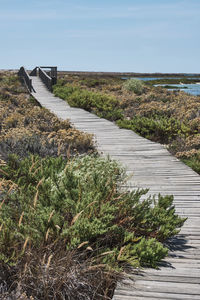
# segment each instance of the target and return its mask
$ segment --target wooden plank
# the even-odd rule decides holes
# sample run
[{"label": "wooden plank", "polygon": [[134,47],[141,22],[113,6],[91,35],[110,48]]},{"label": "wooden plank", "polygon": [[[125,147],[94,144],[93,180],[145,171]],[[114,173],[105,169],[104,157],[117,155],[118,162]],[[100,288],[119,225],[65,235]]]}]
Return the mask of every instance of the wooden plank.
[{"label": "wooden plank", "polygon": [[141,280],[137,280],[134,285],[136,289],[141,290],[148,292],[150,289],[152,293],[153,292],[158,293],[158,292],[162,293],[164,288],[166,292],[167,293],[171,293],[176,294],[181,292],[181,294],[185,294],[190,295],[192,299],[193,295],[198,295],[200,291],[200,287],[199,284],[196,284],[171,282],[149,281]]},{"label": "wooden plank", "polygon": [[136,289],[133,285],[132,290],[132,292],[131,293],[128,289],[126,290],[120,290],[120,295],[114,295],[114,296],[113,300],[130,300],[141,299],[139,300],[145,299],[149,300],[150,299],[159,300],[157,299],[164,300],[188,300],[200,300],[200,299],[199,295],[192,295],[191,297],[191,294],[178,294],[170,293],[170,291],[167,295],[165,292],[153,292],[155,291],[149,292],[136,290]]}]

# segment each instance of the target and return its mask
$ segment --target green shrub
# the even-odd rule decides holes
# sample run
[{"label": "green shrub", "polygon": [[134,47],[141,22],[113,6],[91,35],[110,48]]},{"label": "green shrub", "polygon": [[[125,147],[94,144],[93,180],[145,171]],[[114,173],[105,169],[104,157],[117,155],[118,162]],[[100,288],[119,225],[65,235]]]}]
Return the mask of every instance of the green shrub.
[{"label": "green shrub", "polygon": [[114,97],[113,96],[95,92],[89,91],[85,89],[81,89],[80,87],[76,86],[69,85],[62,86],[58,84],[54,86],[54,92],[55,96],[59,97],[67,101],[70,106],[82,108],[90,112],[94,112],[95,113],[100,117],[102,117],[113,121],[122,118],[122,112],[119,108],[119,101]]},{"label": "green shrub", "polygon": [[174,139],[178,136],[182,136],[186,137],[190,132],[190,128],[182,122],[179,121],[174,118],[171,118],[159,116],[155,115],[156,116],[149,117],[145,117],[135,116],[133,119],[129,120],[118,120],[117,123],[119,127],[124,128],[130,129],[134,131],[144,137],[150,139],[154,141],[158,141],[162,143],[168,143]]},{"label": "green shrub", "polygon": [[186,158],[182,158],[182,161],[187,165],[193,169],[193,170],[199,174],[200,174],[200,152],[199,150],[199,154],[197,154],[188,158],[184,157]]},{"label": "green shrub", "polygon": [[144,85],[142,81],[137,79],[132,79],[134,78],[126,80],[124,84],[123,83],[123,88],[127,91],[133,92],[138,95],[141,95],[144,91]]},{"label": "green shrub", "polygon": [[93,262],[97,264],[105,263],[114,269],[118,269],[123,265],[128,263],[137,266],[144,265],[155,266],[167,253],[167,248],[160,243],[178,232],[178,228],[183,224],[184,220],[177,216],[172,203],[173,197],[159,197],[158,201],[151,197],[141,201],[141,196],[145,194],[147,190],[128,192],[120,191],[119,186],[124,179],[124,172],[115,161],[98,157],[91,156],[77,157],[70,161],[65,161],[61,158],[41,158],[33,156],[21,161],[15,156],[11,156],[7,166],[3,167],[1,173],[4,179],[14,182],[13,188],[7,193],[1,194],[4,202],[1,209],[0,222],[1,229],[0,236],[0,246],[1,260],[9,264],[16,263],[18,259],[24,255],[26,247],[34,249],[52,244],[63,243],[67,251],[88,249],[93,258]]}]

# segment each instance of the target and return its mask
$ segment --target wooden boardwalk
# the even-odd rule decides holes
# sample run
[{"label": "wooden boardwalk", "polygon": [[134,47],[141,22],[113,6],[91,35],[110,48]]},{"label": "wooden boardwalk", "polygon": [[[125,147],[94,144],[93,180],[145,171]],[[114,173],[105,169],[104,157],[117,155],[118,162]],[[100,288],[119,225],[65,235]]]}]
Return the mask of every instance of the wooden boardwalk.
[{"label": "wooden boardwalk", "polygon": [[127,184],[130,189],[141,187],[150,189],[150,194],[173,194],[175,199],[176,211],[182,216],[188,218],[183,227],[180,234],[171,241],[171,250],[169,255],[160,266],[159,270],[149,269],[144,269],[142,274],[136,276],[132,275],[135,281],[130,281],[125,284],[118,284],[113,300],[122,300],[143,299],[150,300],[159,299],[200,300],[200,176],[193,171],[170,154],[162,145],[150,141],[139,136],[130,130],[120,129],[113,123],[81,109],[76,108],[72,108],[64,101],[53,96],[46,88],[38,77],[31,76],[32,82],[35,92],[31,93],[43,107],[45,107],[54,113],[60,118],[65,119],[69,119],[74,126],[78,129],[95,135],[98,151],[104,155],[109,154],[111,158],[119,161],[126,167],[127,173],[134,174]]}]

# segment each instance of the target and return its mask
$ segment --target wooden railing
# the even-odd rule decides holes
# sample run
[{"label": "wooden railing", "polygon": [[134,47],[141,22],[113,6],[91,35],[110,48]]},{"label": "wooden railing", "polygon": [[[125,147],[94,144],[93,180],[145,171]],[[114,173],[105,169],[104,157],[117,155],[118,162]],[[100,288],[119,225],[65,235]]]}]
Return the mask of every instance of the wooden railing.
[{"label": "wooden railing", "polygon": [[38,68],[39,73],[39,77],[40,77],[42,81],[51,92],[52,92],[52,88],[53,82],[52,84],[52,79],[45,71],[41,69],[41,67]]},{"label": "wooden railing", "polygon": [[33,88],[32,87],[32,80],[29,75],[25,68],[22,66],[19,71],[18,74],[18,75],[20,78],[25,84],[29,92],[31,93]]},{"label": "wooden railing", "polygon": [[[52,79],[52,85],[56,84],[57,80],[57,67],[49,66],[40,66],[41,69],[50,69],[50,71],[48,73],[49,75]],[[45,73],[47,73],[46,70]]]},{"label": "wooden railing", "polygon": [[35,67],[30,73],[29,75],[32,76],[37,76],[37,71],[38,67]]},{"label": "wooden railing", "polygon": [[[39,67],[35,67],[30,73],[30,75],[27,72],[24,67],[21,67],[18,73],[21,79],[22,78],[26,85],[30,93],[33,91],[32,82],[30,76],[38,76],[40,77],[42,81],[51,92],[52,92],[52,87],[57,81],[57,67],[47,66],[43,66]],[[44,69],[50,69],[49,72],[42,70]]]}]

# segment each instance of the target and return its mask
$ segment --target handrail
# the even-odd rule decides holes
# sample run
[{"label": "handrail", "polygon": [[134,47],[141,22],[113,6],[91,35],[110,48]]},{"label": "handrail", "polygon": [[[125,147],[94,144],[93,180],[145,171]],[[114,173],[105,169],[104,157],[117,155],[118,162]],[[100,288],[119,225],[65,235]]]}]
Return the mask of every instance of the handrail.
[{"label": "handrail", "polygon": [[37,76],[37,71],[38,67],[35,67],[31,72],[29,75],[32,76]]},{"label": "handrail", "polygon": [[50,69],[50,72],[48,72],[50,77],[52,78],[52,85],[56,84],[57,82],[57,67],[55,66],[40,66],[41,69]]},{"label": "handrail", "polygon": [[24,82],[29,92],[31,93],[33,88],[32,87],[32,80],[29,75],[25,68],[25,67],[22,66],[19,71],[18,74],[18,75]]},{"label": "handrail", "polygon": [[52,92],[52,79],[45,71],[40,68],[42,67],[38,67],[39,72],[39,76],[44,84],[45,84],[48,89]]},{"label": "handrail", "polygon": [[[53,66],[43,66],[41,67],[36,67],[28,74],[24,67],[21,67],[18,73],[18,75],[24,82],[26,86],[30,93],[34,90],[32,84],[32,78],[31,80],[30,76],[39,76],[42,81],[51,92],[52,92],[52,87],[57,81],[57,67]],[[51,75],[50,76],[43,70],[42,70],[43,68],[48,69],[50,69],[50,72],[47,72]]]}]

